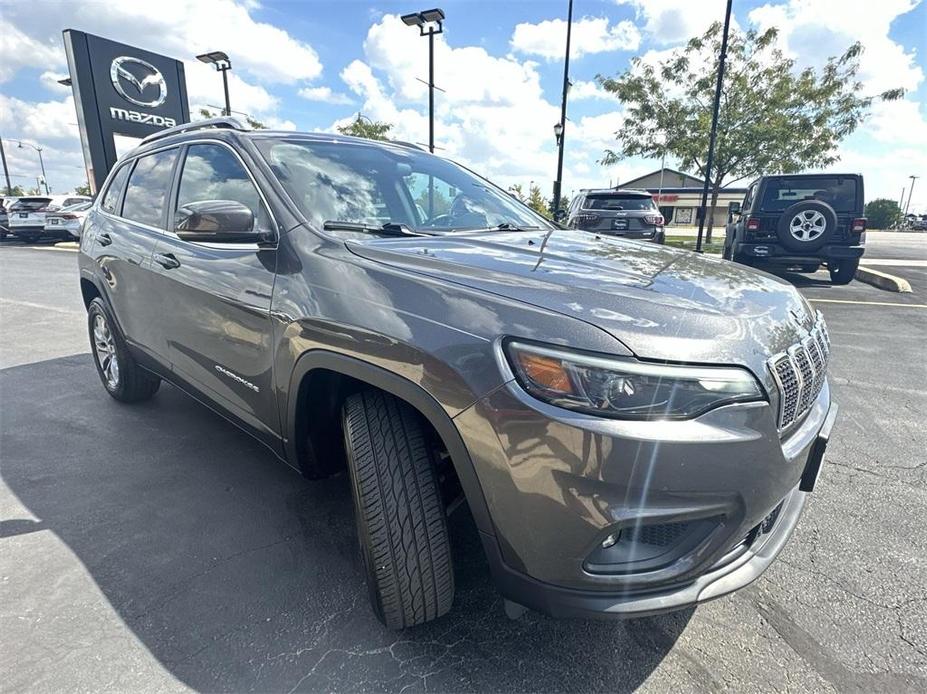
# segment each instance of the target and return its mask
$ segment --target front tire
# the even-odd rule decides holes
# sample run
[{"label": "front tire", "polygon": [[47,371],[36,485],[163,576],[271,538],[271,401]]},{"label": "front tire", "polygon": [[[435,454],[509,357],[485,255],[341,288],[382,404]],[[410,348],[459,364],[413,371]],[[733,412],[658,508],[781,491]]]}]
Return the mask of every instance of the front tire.
[{"label": "front tire", "polygon": [[832,284],[837,285],[848,285],[854,278],[860,262],[858,258],[835,261],[828,262],[828,268]]},{"label": "front tire", "polygon": [[160,378],[142,369],[136,364],[110,316],[101,298],[94,298],[88,308],[88,325],[94,362],[104,387],[113,398],[121,402],[130,403],[143,401],[151,398],[160,386]]},{"label": "front tire", "polygon": [[345,444],[354,500],[358,534],[366,575],[369,595],[375,614],[387,628],[401,629],[436,619],[449,611],[453,602],[454,580],[445,511],[436,477],[434,453],[428,444],[422,419],[409,405],[386,393],[371,390],[353,395],[346,400],[343,410]]}]

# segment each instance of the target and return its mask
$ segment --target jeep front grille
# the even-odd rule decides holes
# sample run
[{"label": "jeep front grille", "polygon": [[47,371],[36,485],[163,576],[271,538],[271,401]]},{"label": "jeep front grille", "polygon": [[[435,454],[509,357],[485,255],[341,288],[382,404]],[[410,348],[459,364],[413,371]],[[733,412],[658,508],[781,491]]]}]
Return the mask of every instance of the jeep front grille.
[{"label": "jeep front grille", "polygon": [[809,335],[800,342],[790,347],[786,352],[778,354],[771,358],[768,363],[779,391],[778,427],[780,431],[786,429],[801,418],[808,411],[823,387],[826,374],[830,345],[829,335],[822,315],[818,312],[815,324]]}]

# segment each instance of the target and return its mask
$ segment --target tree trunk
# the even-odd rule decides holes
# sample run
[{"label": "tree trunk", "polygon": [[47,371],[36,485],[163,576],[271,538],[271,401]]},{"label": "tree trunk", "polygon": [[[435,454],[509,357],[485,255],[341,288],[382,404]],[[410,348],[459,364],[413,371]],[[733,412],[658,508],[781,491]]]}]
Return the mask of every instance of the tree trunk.
[{"label": "tree trunk", "polygon": [[709,206],[707,212],[707,231],[705,237],[705,243],[710,243],[712,239],[712,234],[714,218],[714,213],[721,186],[721,182],[719,178],[714,183],[712,188]]}]

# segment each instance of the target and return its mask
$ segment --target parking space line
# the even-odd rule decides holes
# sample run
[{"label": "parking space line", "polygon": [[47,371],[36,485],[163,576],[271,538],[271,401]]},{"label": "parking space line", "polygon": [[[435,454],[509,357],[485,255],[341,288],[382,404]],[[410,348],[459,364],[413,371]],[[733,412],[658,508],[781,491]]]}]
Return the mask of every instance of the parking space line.
[{"label": "parking space line", "polygon": [[849,300],[823,299],[809,298],[808,300],[812,302],[823,303],[862,305],[890,306],[899,307],[920,308],[922,309],[927,308],[927,304],[917,304],[894,302],[859,301]]}]

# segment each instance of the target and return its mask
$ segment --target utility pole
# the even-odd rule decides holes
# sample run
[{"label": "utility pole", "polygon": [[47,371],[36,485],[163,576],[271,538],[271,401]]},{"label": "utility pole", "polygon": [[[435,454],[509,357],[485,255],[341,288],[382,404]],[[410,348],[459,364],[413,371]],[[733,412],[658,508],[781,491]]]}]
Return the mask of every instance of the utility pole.
[{"label": "utility pole", "polygon": [[0,161],[1,159],[6,186],[6,195],[11,196],[12,194],[12,188],[3,145],[2,138],[0,138]]},{"label": "utility pole", "polygon": [[696,252],[702,253],[703,229],[706,215],[708,215],[707,202],[714,152],[721,95],[724,73],[730,22],[732,7],[732,0],[727,0],[725,17],[718,69],[718,75],[714,99],[712,121],[710,133],[709,146],[706,164],[705,178],[701,200],[701,210],[696,247]]},{"label": "utility pole", "polygon": [[919,176],[912,175],[908,177],[911,179],[911,185],[909,189],[908,196],[908,200],[904,211],[905,217],[908,214],[910,207],[913,194],[914,185]]},{"label": "utility pole", "polygon": [[556,220],[560,207],[563,163],[568,91],[570,86],[569,75],[569,69],[573,0],[568,1],[568,13],[566,43],[561,110],[561,118],[555,129],[555,134],[558,146],[558,154],[557,173],[554,185],[554,199],[552,209],[552,215]]}]

